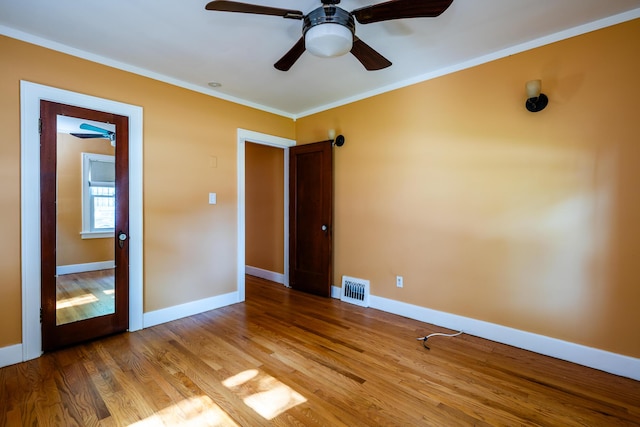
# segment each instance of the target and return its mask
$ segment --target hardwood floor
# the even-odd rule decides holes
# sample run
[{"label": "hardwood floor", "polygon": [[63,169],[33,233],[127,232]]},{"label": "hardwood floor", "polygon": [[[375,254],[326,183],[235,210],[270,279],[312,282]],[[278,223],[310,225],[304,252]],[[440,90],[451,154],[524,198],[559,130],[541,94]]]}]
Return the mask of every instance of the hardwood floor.
[{"label": "hardwood floor", "polygon": [[114,313],[115,309],[114,278],[114,269],[103,270],[61,275],[56,278],[56,294],[57,298],[56,311],[56,323],[59,325],[90,318]]},{"label": "hardwood floor", "polygon": [[132,333],[127,333],[47,354],[38,359],[0,369],[0,426],[154,426],[159,425],[222,426],[485,426],[489,425],[594,426],[640,426],[640,382],[630,380],[467,335],[429,339],[431,350],[426,350],[416,338],[434,332],[450,332],[433,326],[379,311],[292,291],[264,280],[247,277],[246,302]]}]

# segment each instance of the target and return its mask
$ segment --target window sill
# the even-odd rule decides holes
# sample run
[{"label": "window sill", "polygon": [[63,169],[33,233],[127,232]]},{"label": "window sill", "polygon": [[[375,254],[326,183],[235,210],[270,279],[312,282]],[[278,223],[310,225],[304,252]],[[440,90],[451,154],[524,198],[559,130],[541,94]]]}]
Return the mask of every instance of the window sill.
[{"label": "window sill", "polygon": [[84,239],[108,238],[114,238],[114,232],[112,229],[111,231],[89,232],[81,232],[81,238]]}]

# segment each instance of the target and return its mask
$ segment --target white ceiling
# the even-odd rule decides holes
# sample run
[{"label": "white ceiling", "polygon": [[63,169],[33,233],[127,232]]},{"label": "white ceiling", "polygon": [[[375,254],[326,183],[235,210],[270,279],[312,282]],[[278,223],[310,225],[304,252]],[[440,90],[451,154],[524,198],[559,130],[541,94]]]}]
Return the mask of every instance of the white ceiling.
[{"label": "white ceiling", "polygon": [[[82,0],[0,0],[0,33],[212,95],[294,118],[474,65],[595,29],[640,17],[640,0],[454,0],[450,8],[438,18],[418,18],[356,25],[356,35],[390,60],[394,65],[381,71],[366,71],[351,54],[331,59],[317,58],[306,52],[288,72],[277,71],[273,66],[301,36],[302,21],[271,16],[205,11],[208,0]],[[242,0],[247,3],[297,10],[307,13],[320,5],[320,0]],[[343,0],[339,6],[348,11],[382,1],[370,0]],[[223,85],[216,89],[206,86],[212,80]]]}]

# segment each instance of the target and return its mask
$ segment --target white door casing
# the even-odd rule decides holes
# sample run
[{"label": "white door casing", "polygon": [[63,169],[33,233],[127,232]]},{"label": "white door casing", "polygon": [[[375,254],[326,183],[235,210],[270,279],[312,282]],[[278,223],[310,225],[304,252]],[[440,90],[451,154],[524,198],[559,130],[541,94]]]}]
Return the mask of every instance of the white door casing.
[{"label": "white door casing", "polygon": [[283,149],[284,161],[284,229],[285,233],[284,240],[284,285],[288,287],[288,260],[289,256],[288,231],[289,177],[288,173],[289,165],[289,148],[296,145],[296,141],[289,139],[238,128],[237,131],[237,185],[238,189],[237,238],[237,269],[238,301],[245,301],[245,241],[246,237],[245,228],[245,146],[247,142],[271,146]]},{"label": "white door casing", "polygon": [[40,244],[40,139],[39,131],[40,101],[45,100],[118,114],[129,118],[129,171],[130,211],[129,220],[130,228],[129,331],[143,329],[143,258],[142,155],[142,129],[143,111],[141,107],[50,87],[21,80],[20,90],[21,126],[21,215],[22,269],[22,357],[24,361],[39,357],[42,353],[42,340],[40,320],[41,293],[40,266],[41,249]]}]

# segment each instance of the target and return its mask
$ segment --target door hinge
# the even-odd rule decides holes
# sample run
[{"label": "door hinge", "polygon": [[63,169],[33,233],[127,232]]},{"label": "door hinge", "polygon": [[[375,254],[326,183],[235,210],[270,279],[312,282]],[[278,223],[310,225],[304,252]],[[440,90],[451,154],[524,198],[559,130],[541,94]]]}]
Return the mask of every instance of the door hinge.
[{"label": "door hinge", "polygon": [[43,323],[43,309],[41,306],[40,311],[40,323]]},{"label": "door hinge", "polygon": [[38,131],[40,135],[42,132],[42,118],[39,118],[38,121]]}]

